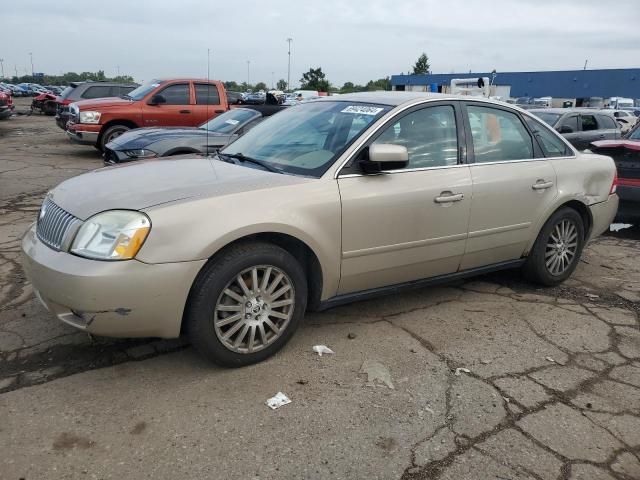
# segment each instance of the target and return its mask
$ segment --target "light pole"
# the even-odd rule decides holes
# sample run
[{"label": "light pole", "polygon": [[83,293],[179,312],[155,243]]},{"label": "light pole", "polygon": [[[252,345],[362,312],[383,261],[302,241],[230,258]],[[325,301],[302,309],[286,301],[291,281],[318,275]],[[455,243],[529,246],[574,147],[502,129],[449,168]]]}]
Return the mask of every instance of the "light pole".
[{"label": "light pole", "polygon": [[29,52],[31,67],[31,76],[34,77],[34,71],[33,60],[33,56],[32,52]]},{"label": "light pole", "polygon": [[272,79],[271,85],[271,89],[274,90],[274,76],[275,72],[272,71],[271,73]]},{"label": "light pole", "polygon": [[287,85],[287,90],[290,91],[290,78],[291,58],[291,44],[293,40],[293,39],[289,37],[285,40],[288,42],[288,56]]},{"label": "light pole", "polygon": [[250,60],[247,60],[247,89],[249,89],[250,81]]},{"label": "light pole", "polygon": [[4,69],[3,65],[4,59],[0,58],[0,62],[1,76],[0,78],[3,78],[4,80]]}]

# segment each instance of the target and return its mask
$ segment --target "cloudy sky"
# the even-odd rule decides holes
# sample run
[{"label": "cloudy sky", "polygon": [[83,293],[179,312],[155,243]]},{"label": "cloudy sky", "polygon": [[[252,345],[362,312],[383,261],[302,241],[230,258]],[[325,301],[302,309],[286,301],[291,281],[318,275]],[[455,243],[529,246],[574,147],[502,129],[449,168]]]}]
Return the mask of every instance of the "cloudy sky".
[{"label": "cloudy sky", "polygon": [[105,70],[108,75],[116,75],[117,68],[141,81],[160,76],[206,76],[207,48],[211,49],[211,77],[226,80],[247,81],[247,60],[250,60],[250,82],[277,80],[287,76],[287,37],[292,37],[292,85],[311,67],[321,66],[332,84],[341,85],[347,81],[359,83],[397,73],[407,72],[423,50],[429,55],[432,71],[438,73],[499,70],[498,71],[581,69],[588,58],[588,68],[640,67],[640,0],[432,0],[391,2],[378,0],[267,1],[169,0],[16,0],[2,6],[2,25],[0,29],[0,52],[6,74],[31,72],[29,52],[33,52],[34,70],[49,73]]}]

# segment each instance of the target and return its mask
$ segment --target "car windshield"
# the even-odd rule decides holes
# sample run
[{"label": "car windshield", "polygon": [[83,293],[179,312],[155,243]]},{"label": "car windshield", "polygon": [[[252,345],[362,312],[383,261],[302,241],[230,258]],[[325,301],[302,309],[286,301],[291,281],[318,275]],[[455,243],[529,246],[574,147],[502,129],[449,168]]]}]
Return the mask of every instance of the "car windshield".
[{"label": "car windshield", "polygon": [[260,115],[260,113],[254,110],[247,109],[241,108],[243,109],[234,109],[217,116],[200,126],[199,128],[207,130],[211,132],[226,134],[231,133],[247,121]]},{"label": "car windshield", "polygon": [[534,111],[530,112],[532,113],[546,123],[551,126],[554,126],[560,117],[561,115],[559,114],[547,112]]},{"label": "car windshield", "polygon": [[127,94],[124,95],[124,97],[129,98],[133,100],[140,100],[153,90],[159,86],[161,82],[160,80],[151,80],[138,87]]},{"label": "car windshield", "polygon": [[269,165],[282,172],[319,178],[330,167],[338,156],[375,120],[391,109],[389,106],[373,104],[338,101],[318,101],[292,107],[264,121],[224,149],[222,153],[228,155],[240,155],[258,160]]}]

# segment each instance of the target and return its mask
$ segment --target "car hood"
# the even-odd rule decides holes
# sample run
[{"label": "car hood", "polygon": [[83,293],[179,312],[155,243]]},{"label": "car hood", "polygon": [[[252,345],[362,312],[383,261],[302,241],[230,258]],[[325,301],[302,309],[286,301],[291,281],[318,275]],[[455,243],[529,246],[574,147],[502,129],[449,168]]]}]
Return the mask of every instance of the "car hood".
[{"label": "car hood", "polygon": [[607,140],[597,141],[592,143],[593,146],[599,148],[615,148],[619,147],[629,149],[629,150],[640,151],[640,140],[621,139],[616,140]]},{"label": "car hood", "polygon": [[134,101],[121,98],[117,97],[108,97],[106,98],[95,99],[87,100],[81,100],[73,102],[82,111],[86,111],[92,109],[98,109],[118,107],[126,105],[131,105]]},{"label": "car hood", "polygon": [[[177,140],[183,138],[199,138],[206,139],[207,135],[207,131],[196,127],[174,127],[156,128],[150,127],[131,130],[121,135],[112,141],[108,147],[113,150],[142,148],[158,141],[163,140]],[[209,131],[209,137],[219,136],[221,135]]]},{"label": "car hood", "polygon": [[74,177],[63,182],[48,194],[54,203],[75,216],[84,220],[97,213],[108,210],[117,209],[139,210],[174,201],[197,197],[215,197],[255,190],[302,183],[312,181],[308,178],[270,172],[251,167],[226,163],[216,159],[199,157],[191,159],[165,159],[129,163],[100,169]]}]

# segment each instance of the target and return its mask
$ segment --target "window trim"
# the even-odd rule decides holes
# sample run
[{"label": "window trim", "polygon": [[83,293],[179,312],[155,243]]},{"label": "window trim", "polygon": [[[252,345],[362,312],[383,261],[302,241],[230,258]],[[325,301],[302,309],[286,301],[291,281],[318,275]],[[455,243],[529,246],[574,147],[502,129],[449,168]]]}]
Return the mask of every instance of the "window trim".
[{"label": "window trim", "polygon": [[[485,102],[481,102],[470,100],[461,101],[461,106],[464,113],[464,124],[468,134],[466,135],[467,141],[467,157],[470,165],[486,165],[518,162],[547,160],[545,156],[533,134],[519,111],[498,104]],[[469,117],[468,106],[479,106],[484,108],[500,110],[515,115],[521,123],[530,138],[533,151],[533,158],[521,159],[505,160],[493,162],[484,162],[480,163],[475,161],[475,154]]]},{"label": "window trim", "polygon": [[407,173],[420,171],[459,167],[467,165],[466,156],[467,152],[465,134],[459,100],[432,100],[411,105],[398,112],[383,123],[368,135],[366,139],[342,164],[337,170],[334,178],[351,178],[365,176],[371,176],[358,172],[352,172],[348,171],[352,166],[353,162],[357,159],[364,149],[368,148],[386,129],[392,126],[404,117],[422,109],[441,106],[449,106],[453,108],[455,117],[458,148],[458,157],[457,164],[428,167],[402,168],[402,169],[385,170],[383,174]]}]

